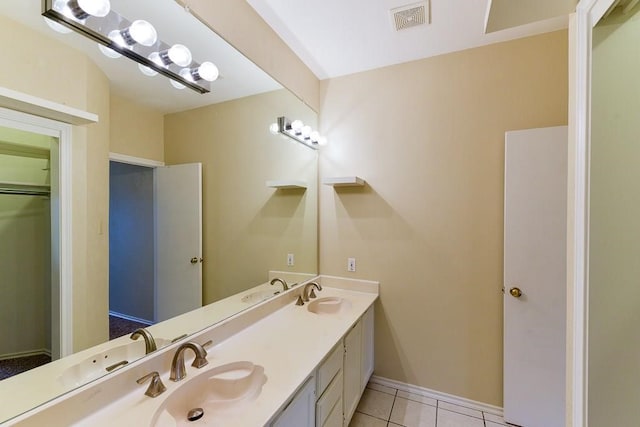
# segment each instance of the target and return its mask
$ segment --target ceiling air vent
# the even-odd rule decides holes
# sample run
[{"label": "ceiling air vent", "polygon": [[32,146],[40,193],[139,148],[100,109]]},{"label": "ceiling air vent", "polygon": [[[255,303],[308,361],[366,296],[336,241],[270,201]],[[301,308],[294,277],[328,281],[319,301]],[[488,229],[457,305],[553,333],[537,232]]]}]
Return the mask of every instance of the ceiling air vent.
[{"label": "ceiling air vent", "polygon": [[390,10],[391,16],[394,23],[395,29],[397,31],[421,25],[423,25],[429,21],[429,5],[427,1],[422,1],[424,2],[415,3],[396,8]]}]

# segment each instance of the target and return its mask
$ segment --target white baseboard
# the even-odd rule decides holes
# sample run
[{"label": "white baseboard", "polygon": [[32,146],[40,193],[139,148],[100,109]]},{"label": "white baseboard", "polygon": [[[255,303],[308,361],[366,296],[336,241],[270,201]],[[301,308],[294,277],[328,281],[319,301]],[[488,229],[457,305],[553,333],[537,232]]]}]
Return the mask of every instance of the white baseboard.
[{"label": "white baseboard", "polygon": [[139,318],[132,316],[127,315],[112,311],[109,311],[109,315],[136,322],[141,323],[142,323],[148,326],[153,325],[153,322],[148,320]]},{"label": "white baseboard", "polygon": [[0,355],[0,360],[12,359],[17,358],[33,356],[40,355],[44,355],[51,356],[51,350],[47,349],[34,349],[36,350],[31,350],[19,352],[4,354]]},{"label": "white baseboard", "polygon": [[371,382],[422,396],[462,406],[500,416],[503,416],[503,408],[496,406],[453,395],[397,381],[374,375],[370,379]]}]

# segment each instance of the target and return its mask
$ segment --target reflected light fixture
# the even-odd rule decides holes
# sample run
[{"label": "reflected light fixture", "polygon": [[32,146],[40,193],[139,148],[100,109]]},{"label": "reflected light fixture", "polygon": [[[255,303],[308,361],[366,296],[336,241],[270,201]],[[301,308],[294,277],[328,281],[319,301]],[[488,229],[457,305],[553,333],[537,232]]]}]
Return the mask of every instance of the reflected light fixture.
[{"label": "reflected light fixture", "polygon": [[277,122],[270,125],[270,132],[273,134],[282,134],[292,139],[309,147],[317,150],[319,147],[327,144],[327,139],[319,134],[318,132],[313,130],[310,126],[306,125],[300,120],[296,120],[292,121],[283,116],[282,117],[278,117]]},{"label": "reflected light fixture", "polygon": [[194,61],[190,49],[182,44],[168,44],[159,39],[156,29],[148,21],[141,19],[130,21],[111,9],[110,0],[43,0],[43,15],[48,25],[54,30],[64,33],[73,30],[97,42],[102,53],[111,58],[127,57],[137,62],[142,73],[148,76],[163,75],[169,78],[173,86],[180,89],[187,87],[201,93],[210,92],[210,83],[216,80],[219,75],[218,69],[213,63],[206,61],[199,63]]}]

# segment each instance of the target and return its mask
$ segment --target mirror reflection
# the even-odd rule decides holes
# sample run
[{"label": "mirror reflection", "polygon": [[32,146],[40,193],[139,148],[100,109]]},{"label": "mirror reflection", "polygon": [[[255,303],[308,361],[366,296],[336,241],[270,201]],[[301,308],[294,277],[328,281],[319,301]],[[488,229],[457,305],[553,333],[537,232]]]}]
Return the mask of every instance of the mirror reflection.
[{"label": "mirror reflection", "polygon": [[[3,322],[14,326],[40,324],[39,342],[2,350],[0,367],[13,362],[19,367],[5,377],[25,369],[24,356],[52,357],[55,362],[0,381],[0,393],[20,397],[24,387],[35,378],[41,386],[13,407],[0,412],[1,421],[98,377],[125,360],[129,363],[145,354],[144,339],[130,340],[131,331],[144,325],[153,335],[159,347],[226,318],[282,290],[268,282],[278,276],[292,283],[317,272],[317,152],[269,131],[269,126],[283,115],[317,127],[315,113],[172,0],[111,1],[112,8],[128,18],[143,17],[154,24],[164,40],[189,45],[195,57],[211,60],[220,69],[220,78],[212,84],[212,92],[204,95],[187,90],[176,90],[164,76],[146,77],[131,60],[104,57],[95,43],[75,33],[61,35],[48,28],[41,15],[41,0],[20,1],[0,4],[0,33],[13,69],[0,71],[0,86],[91,111],[101,116],[98,124],[73,128],[74,167],[86,169],[87,183],[74,173],[75,191],[86,190],[86,210],[99,209],[102,191],[109,202],[108,222],[94,221],[99,233],[108,235],[108,252],[100,254],[74,252],[74,263],[86,255],[89,273],[73,275],[73,330],[59,331],[69,336],[74,354],[55,361],[59,348],[56,332],[56,301],[46,301],[53,294],[47,281],[55,267],[47,241],[47,204],[56,199],[54,194],[0,195],[0,210],[28,215],[39,210],[38,226],[26,227],[39,236],[34,243],[44,255],[39,265],[31,258],[17,255],[25,237],[21,227],[0,224],[4,253],[15,253],[14,272],[2,267],[3,316],[8,316],[9,305],[17,307],[17,287],[27,292],[26,279],[33,276],[40,294],[30,296],[30,306],[39,320],[14,317]],[[0,135],[0,181],[47,185],[57,165],[46,148],[39,147],[27,137],[17,142]],[[200,172],[178,184],[161,176],[166,171],[176,171],[184,167]],[[40,170],[33,179],[5,174],[31,162]],[[3,331],[2,340],[18,344],[15,330]],[[296,188],[278,188],[273,181],[304,183]],[[88,181],[99,172],[108,189]],[[191,244],[177,242],[195,226]],[[196,197],[187,204],[180,199],[190,188]],[[188,311],[205,304],[206,310],[200,314]],[[84,80],[76,78],[77,70],[84,71]],[[186,292],[194,298],[184,304]],[[95,148],[106,142],[104,151]],[[37,221],[30,216],[22,221]]]}]

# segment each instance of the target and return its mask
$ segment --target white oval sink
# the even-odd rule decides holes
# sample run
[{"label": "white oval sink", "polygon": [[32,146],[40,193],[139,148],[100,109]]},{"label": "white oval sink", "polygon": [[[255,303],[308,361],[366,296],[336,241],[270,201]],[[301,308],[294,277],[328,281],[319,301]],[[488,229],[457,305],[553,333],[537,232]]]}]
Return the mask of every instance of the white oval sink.
[{"label": "white oval sink", "polygon": [[[152,419],[151,426],[158,427],[202,425],[225,425],[224,419],[230,420],[234,417],[240,415],[249,408],[251,403],[258,397],[267,378],[264,374],[264,368],[247,361],[239,361],[209,369],[191,378],[187,377],[180,386],[168,395]],[[187,419],[189,411],[199,407],[203,412],[202,418],[194,422]]]},{"label": "white oval sink", "polygon": [[[78,386],[104,375],[125,365],[126,364],[116,367],[113,366],[124,361],[130,363],[144,356],[145,356],[145,340],[139,339],[128,344],[115,347],[93,355],[78,363],[66,369],[58,378],[58,382],[66,386]],[[171,343],[170,339],[154,338],[158,349]],[[109,371],[106,371],[108,367],[115,367]]]},{"label": "white oval sink", "polygon": [[265,300],[270,298],[275,295],[278,291],[268,290],[264,290],[260,291],[256,291],[248,294],[242,297],[241,301],[245,303],[257,303]]},{"label": "white oval sink", "polygon": [[337,297],[325,297],[313,301],[309,304],[307,309],[311,312],[317,314],[336,314],[345,312],[351,309],[351,302],[343,298]]}]

